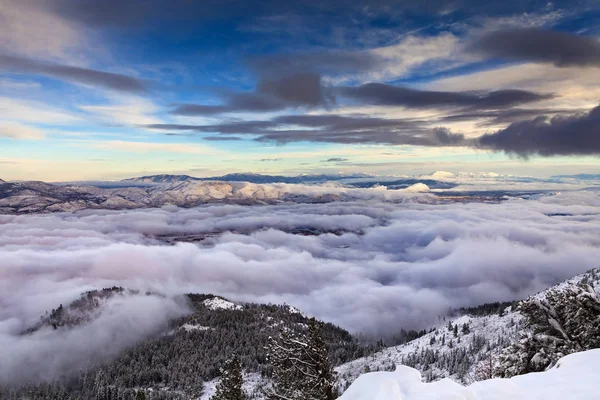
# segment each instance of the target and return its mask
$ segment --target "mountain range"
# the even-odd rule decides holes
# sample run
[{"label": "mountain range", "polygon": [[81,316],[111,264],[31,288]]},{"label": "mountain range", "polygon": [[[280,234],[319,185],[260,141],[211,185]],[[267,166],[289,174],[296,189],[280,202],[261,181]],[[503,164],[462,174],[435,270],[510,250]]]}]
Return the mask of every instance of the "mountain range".
[{"label": "mountain range", "polygon": [[183,175],[159,175],[132,179],[115,183],[75,184],[53,184],[36,181],[16,182],[0,182],[0,213],[70,212],[85,209],[104,209],[113,210],[158,207],[169,205],[184,207],[192,207],[209,203],[220,203],[254,205],[288,202],[299,203],[317,203],[375,198],[390,201],[404,201],[408,200],[429,201],[425,198],[417,199],[416,193],[428,191],[428,186],[411,180],[402,190],[385,195],[385,187],[364,189],[342,184],[337,181],[310,185],[303,183],[256,183],[234,180],[253,178],[248,175],[236,175],[235,179],[230,181],[194,178]]}]

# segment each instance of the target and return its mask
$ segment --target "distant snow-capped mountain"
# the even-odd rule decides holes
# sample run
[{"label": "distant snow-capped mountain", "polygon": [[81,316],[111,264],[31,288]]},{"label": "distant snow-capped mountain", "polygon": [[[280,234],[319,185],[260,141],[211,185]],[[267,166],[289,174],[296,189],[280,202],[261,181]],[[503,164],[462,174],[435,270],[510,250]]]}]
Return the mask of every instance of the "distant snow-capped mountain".
[{"label": "distant snow-capped mountain", "polygon": [[268,175],[249,173],[232,173],[227,175],[200,178],[187,175],[152,175],[126,179],[120,182],[128,182],[138,184],[158,184],[191,181],[213,181],[236,182],[246,182],[259,184],[274,183],[286,183],[290,184],[313,183],[342,180],[347,179],[354,179],[372,177],[372,175],[364,174],[309,174],[294,176]]},{"label": "distant snow-capped mountain", "polygon": [[161,174],[157,175],[146,176],[124,179],[120,181],[125,183],[144,184],[160,184],[180,182],[197,180],[201,179],[187,175],[179,175]]},{"label": "distant snow-capped mountain", "polygon": [[[277,183],[271,184],[258,184],[249,182],[225,181],[208,181],[191,178],[163,176],[143,178],[142,182],[161,180],[166,181],[160,184],[104,187],[86,185],[50,184],[42,182],[10,182],[0,183],[0,213],[70,212],[85,209],[127,209],[157,207],[172,205],[183,207],[192,207],[209,203],[224,203],[254,205],[284,202],[303,203],[322,203],[326,202],[374,199],[399,202],[409,201],[430,202],[434,201],[434,196],[407,190],[386,190],[386,188],[355,188],[333,182],[315,185]],[[425,191],[426,186],[421,185],[419,192]]]}]

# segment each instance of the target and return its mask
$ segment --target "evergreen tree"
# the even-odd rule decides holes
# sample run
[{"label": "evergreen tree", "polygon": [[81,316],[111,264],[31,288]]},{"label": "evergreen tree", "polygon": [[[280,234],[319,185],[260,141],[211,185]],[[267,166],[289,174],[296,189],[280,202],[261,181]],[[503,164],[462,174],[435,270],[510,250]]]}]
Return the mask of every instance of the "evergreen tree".
[{"label": "evergreen tree", "polygon": [[237,356],[235,354],[233,357],[226,361],[222,371],[221,379],[216,389],[216,393],[211,398],[211,400],[245,400],[245,395],[242,388],[243,384],[242,370],[240,362]]},{"label": "evergreen tree", "polygon": [[327,350],[321,332],[321,323],[313,318],[309,322],[308,333],[295,334],[287,330],[282,331],[278,340],[271,338],[268,348],[268,358],[273,367],[273,387],[269,394],[269,399],[276,400],[333,400],[337,397],[334,389],[335,379],[335,374],[327,356]]},{"label": "evergreen tree", "polygon": [[530,372],[542,371],[554,365],[558,359],[568,354],[600,347],[600,295],[590,286],[584,283],[577,285],[572,285],[560,290],[550,290],[542,299],[533,297],[519,303],[518,308],[525,317],[527,325],[531,328],[531,332],[526,333],[519,342],[510,346],[499,355],[499,363],[494,374],[503,377],[509,377]]},{"label": "evergreen tree", "polygon": [[465,334],[469,334],[470,332],[470,328],[468,324],[466,323],[464,323],[462,327],[462,333]]}]

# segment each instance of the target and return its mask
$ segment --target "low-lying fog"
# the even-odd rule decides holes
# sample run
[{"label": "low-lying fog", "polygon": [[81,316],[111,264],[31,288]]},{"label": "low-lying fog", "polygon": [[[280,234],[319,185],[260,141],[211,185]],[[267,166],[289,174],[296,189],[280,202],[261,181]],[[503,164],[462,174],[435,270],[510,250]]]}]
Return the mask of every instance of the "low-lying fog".
[{"label": "low-lying fog", "polygon": [[[253,206],[211,205],[194,209],[167,208],[130,211],[96,211],[42,215],[0,216],[0,384],[9,382],[25,368],[35,368],[35,377],[52,377],[53,371],[76,368],[82,361],[118,349],[161,329],[168,319],[185,312],[185,307],[168,296],[189,292],[213,293],[239,301],[290,303],[306,313],[357,332],[382,336],[403,328],[424,328],[452,308],[521,298],[600,264],[600,192],[581,191],[541,197],[536,200],[510,199],[499,204],[397,204],[375,201],[303,205]],[[163,292],[166,298],[136,296],[116,303],[93,324],[75,329],[71,333],[41,332],[23,337],[19,332],[35,323],[45,311],[70,302],[86,290],[114,286]],[[162,237],[221,232],[200,242],[167,244]]]}]

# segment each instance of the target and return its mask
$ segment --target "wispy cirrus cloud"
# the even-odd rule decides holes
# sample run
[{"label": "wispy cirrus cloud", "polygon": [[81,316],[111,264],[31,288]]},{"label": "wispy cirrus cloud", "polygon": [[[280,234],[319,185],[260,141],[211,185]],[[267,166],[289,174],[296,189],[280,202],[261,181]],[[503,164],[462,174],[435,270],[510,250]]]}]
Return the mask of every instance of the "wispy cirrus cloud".
[{"label": "wispy cirrus cloud", "polygon": [[13,139],[22,139],[29,140],[42,139],[45,135],[44,131],[40,129],[33,127],[21,124],[14,122],[4,122],[0,121],[0,137],[8,138]]}]

